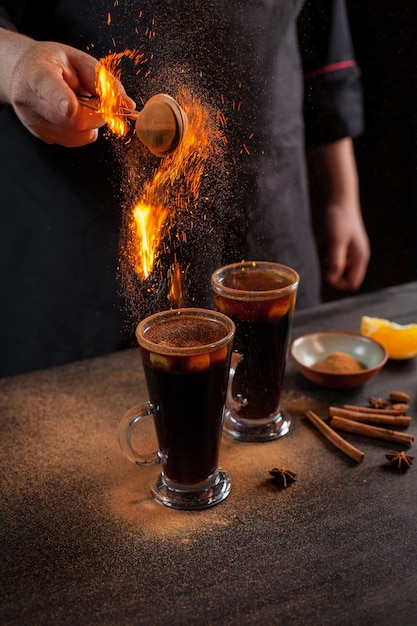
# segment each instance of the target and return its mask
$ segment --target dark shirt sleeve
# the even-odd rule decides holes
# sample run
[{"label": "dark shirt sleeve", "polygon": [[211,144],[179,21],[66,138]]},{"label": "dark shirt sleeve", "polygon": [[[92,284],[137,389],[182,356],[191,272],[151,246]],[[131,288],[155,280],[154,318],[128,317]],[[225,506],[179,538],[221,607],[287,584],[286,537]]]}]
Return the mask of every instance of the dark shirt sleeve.
[{"label": "dark shirt sleeve", "polygon": [[355,60],[345,4],[345,0],[306,0],[298,20],[298,36],[304,75],[304,113],[306,141],[307,145],[318,145],[336,141],[345,137],[357,137],[363,130],[363,105],[360,72]]},{"label": "dark shirt sleeve", "polygon": [[26,0],[4,0],[0,2],[0,27],[6,28],[10,30],[16,30],[20,19],[23,13],[26,4],[27,4]]}]

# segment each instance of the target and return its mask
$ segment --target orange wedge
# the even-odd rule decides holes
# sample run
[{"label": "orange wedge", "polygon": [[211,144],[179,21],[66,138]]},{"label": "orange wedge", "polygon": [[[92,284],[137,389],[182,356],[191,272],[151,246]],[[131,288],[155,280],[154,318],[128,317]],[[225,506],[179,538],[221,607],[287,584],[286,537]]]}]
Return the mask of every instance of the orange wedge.
[{"label": "orange wedge", "polygon": [[383,346],[387,351],[389,358],[399,360],[413,358],[417,356],[417,324],[414,323],[403,325],[384,319],[373,317],[364,316],[361,318],[360,331],[362,335],[372,338]]}]

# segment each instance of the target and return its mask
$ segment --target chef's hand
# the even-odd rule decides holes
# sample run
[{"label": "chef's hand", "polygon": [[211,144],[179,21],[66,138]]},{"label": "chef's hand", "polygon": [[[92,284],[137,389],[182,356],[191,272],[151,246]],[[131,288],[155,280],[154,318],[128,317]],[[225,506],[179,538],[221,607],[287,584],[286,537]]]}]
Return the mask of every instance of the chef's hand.
[{"label": "chef's hand", "polygon": [[324,146],[314,148],[309,150],[310,178],[312,185],[312,202],[320,207],[315,222],[316,239],[321,263],[323,279],[332,287],[341,290],[354,290],[359,288],[365,276],[370,256],[370,245],[363,221],[360,207],[357,174],[352,142],[350,137]]},{"label": "chef's hand", "polygon": [[[39,42],[17,33],[0,28],[0,103],[11,105],[22,123],[32,134],[49,144],[57,144],[67,147],[78,147],[94,142],[98,136],[98,130],[105,122],[98,113],[81,105],[76,95],[93,95],[95,91],[95,74],[98,61],[88,54],[66,45],[53,42]],[[130,108],[134,108],[134,103],[127,95],[125,105]],[[121,93],[126,94],[120,84]]]},{"label": "chef's hand", "polygon": [[327,207],[322,232],[323,237],[319,241],[319,252],[321,259],[323,279],[331,286],[340,290],[354,290],[359,288],[365,276],[370,256],[369,242],[358,207],[354,204],[342,203],[332,203]]}]

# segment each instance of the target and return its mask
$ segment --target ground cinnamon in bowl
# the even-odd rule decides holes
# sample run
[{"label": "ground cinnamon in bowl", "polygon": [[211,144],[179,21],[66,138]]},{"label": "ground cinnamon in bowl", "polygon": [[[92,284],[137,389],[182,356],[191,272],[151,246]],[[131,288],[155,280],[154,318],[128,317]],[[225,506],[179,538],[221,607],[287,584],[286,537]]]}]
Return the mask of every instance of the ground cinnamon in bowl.
[{"label": "ground cinnamon in bowl", "polygon": [[326,373],[344,374],[357,373],[366,369],[366,367],[349,354],[342,352],[333,352],[323,359],[317,362],[311,366],[311,369]]}]

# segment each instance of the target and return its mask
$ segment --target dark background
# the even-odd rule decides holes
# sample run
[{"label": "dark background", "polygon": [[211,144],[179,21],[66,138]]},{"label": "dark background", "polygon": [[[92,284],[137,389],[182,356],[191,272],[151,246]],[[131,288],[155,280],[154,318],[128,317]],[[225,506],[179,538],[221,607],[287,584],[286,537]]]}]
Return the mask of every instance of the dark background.
[{"label": "dark background", "polygon": [[[397,0],[393,2],[357,0],[347,0],[347,5],[356,57],[362,72],[365,110],[365,132],[355,142],[360,184],[362,211],[370,240],[372,255],[367,275],[360,291],[366,292],[389,286],[417,280],[417,0]],[[327,294],[327,300],[333,294]]]}]

